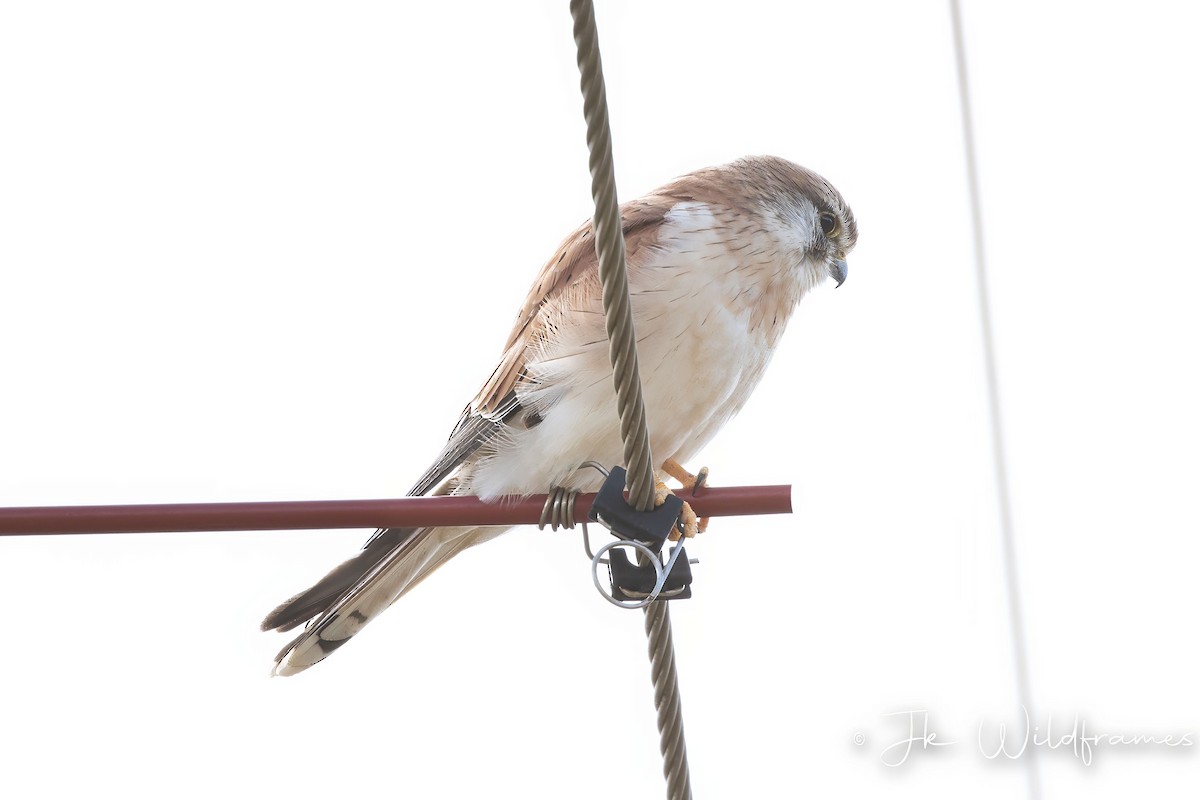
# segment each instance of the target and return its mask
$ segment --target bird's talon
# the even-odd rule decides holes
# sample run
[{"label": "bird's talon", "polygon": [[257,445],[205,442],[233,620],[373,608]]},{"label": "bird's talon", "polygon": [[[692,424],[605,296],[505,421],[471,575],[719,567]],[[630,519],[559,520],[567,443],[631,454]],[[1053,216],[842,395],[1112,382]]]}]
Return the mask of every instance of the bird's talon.
[{"label": "bird's talon", "polygon": [[[680,482],[683,489],[691,491],[693,498],[700,489],[706,486],[709,474],[709,467],[702,467],[696,475],[689,472],[673,459],[667,459],[662,466],[662,472]],[[689,504],[685,503],[680,517],[678,529],[683,531],[686,538],[691,538],[707,529],[709,518],[698,518]],[[671,540],[678,540],[679,534],[673,530]],[[658,486],[666,487],[660,480],[656,485],[656,491]]]},{"label": "bird's talon", "polygon": [[700,530],[699,521],[695,513],[689,504],[684,502],[680,515],[670,537],[671,541],[678,541],[681,537],[681,533],[684,538],[693,538]]}]

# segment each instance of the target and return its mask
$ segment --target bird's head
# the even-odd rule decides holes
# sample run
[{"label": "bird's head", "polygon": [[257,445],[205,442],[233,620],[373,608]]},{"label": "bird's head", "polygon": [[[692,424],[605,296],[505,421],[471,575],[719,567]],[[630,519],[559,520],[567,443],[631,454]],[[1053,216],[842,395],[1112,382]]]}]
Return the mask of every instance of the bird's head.
[{"label": "bird's head", "polygon": [[854,215],[838,191],[826,180],[812,171],[781,158],[770,156],[747,157],[730,165],[747,177],[761,203],[761,211],[768,220],[769,226],[808,277],[807,284],[814,285],[829,277],[839,286],[846,280],[848,271],[847,257],[857,242],[858,231]]}]

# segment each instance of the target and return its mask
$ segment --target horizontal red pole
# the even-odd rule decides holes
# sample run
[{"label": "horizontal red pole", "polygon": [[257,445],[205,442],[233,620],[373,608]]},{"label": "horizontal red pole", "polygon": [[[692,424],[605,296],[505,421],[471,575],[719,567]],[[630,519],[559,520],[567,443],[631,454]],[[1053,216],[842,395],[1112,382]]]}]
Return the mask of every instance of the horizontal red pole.
[{"label": "horizontal red pole", "polygon": [[[0,508],[0,536],[25,535],[274,530],[481,525],[507,526],[539,523],[546,498],[545,494],[521,498],[505,498],[487,503],[473,496],[331,501],[309,501]],[[710,517],[791,513],[791,487],[787,485],[732,487],[704,487],[693,497],[685,497],[699,516]],[[574,508],[575,522],[584,522],[596,494],[586,493],[578,495]]]}]

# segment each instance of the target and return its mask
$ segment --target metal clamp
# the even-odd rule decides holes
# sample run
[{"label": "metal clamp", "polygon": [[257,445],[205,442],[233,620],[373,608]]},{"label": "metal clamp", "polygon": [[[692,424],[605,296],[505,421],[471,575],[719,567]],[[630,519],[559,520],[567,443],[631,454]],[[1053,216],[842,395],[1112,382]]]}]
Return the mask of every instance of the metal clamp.
[{"label": "metal clamp", "polygon": [[[690,584],[692,579],[689,561],[683,544],[672,547],[665,566],[660,551],[676,524],[684,501],[673,495],[668,495],[661,506],[646,512],[639,511],[628,504],[624,496],[626,471],[614,466],[589,511],[589,518],[607,527],[618,539],[603,546],[593,555],[585,532],[585,549],[592,560],[593,582],[599,592],[613,604],[626,608],[642,608],[657,599],[685,599],[691,596]],[[598,571],[601,564],[609,565],[610,588],[607,593],[601,584]],[[641,555],[635,565],[621,549],[628,547],[635,549]],[[608,560],[603,556],[613,550]]]}]

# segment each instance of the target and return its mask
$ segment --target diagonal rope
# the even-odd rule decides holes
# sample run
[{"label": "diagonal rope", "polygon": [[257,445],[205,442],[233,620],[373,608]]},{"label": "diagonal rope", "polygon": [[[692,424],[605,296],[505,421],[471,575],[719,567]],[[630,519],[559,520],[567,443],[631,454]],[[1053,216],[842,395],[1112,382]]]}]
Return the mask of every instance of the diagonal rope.
[{"label": "diagonal rope", "polygon": [[[993,454],[1007,596],[1008,601],[1018,701],[1026,709],[1032,709],[1032,703],[1023,614],[1020,596],[1016,554],[1000,402],[985,248],[982,208],[965,48],[959,0],[950,0],[950,7],[955,53],[973,236],[977,284]],[[1031,800],[1040,800],[1041,794],[1038,770],[1032,752],[1026,755],[1026,768],[1028,795]]]},{"label": "diagonal rope", "polygon": [[[625,248],[616,195],[606,96],[592,0],[570,0],[580,72],[595,212],[593,222],[602,288],[602,298],[619,412],[630,501],[635,508],[645,511],[654,506],[654,475],[639,374],[625,260]],[[666,601],[656,601],[645,607],[645,622],[664,768],[669,800],[690,800],[691,794],[669,613]]]},{"label": "diagonal rope", "polygon": [[606,94],[592,2],[571,1],[571,8],[584,103],[592,194],[595,205],[593,225],[603,291],[602,298],[610,357],[613,366],[631,505],[642,511],[650,510],[654,503],[654,476],[639,373],[628,287],[624,240],[617,202]]}]

